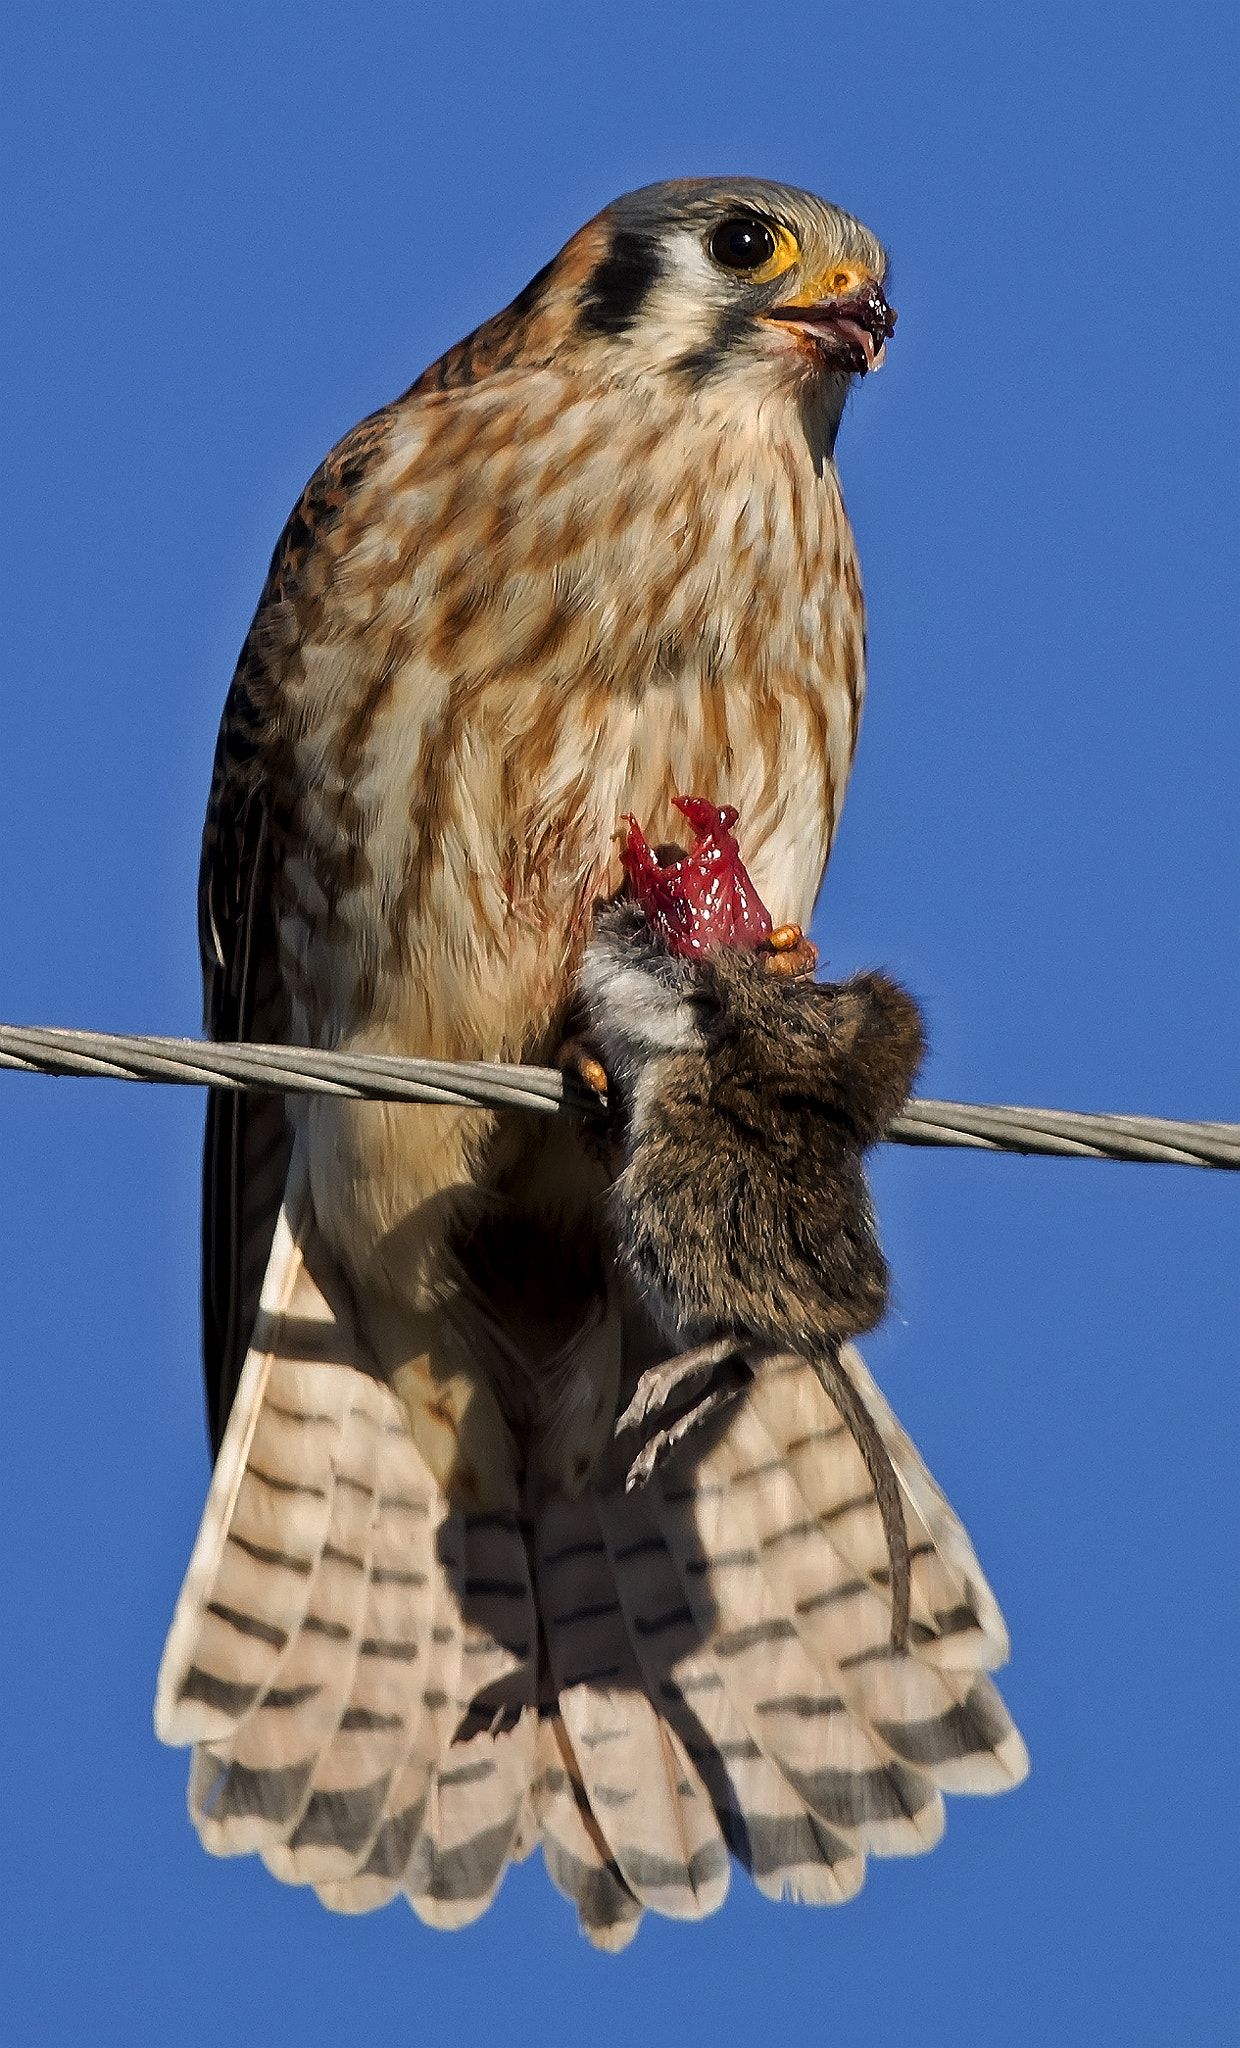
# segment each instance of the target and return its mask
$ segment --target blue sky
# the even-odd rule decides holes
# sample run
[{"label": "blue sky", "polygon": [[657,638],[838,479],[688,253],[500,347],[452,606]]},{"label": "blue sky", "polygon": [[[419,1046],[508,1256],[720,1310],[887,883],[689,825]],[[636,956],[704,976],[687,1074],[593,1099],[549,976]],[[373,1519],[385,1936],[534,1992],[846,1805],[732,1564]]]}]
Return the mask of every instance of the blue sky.
[{"label": "blue sky", "polygon": [[[277,530],[330,442],[512,293],[610,196],[659,176],[742,170],[812,187],[860,214],[890,245],[900,326],[887,369],[853,400],[838,450],[871,603],[871,692],[856,775],[814,930],[834,971],[883,962],[918,990],[931,1023],[927,1094],[1190,1116],[1238,1115],[1237,667],[1235,15],[1221,4],[837,7],[826,0],[429,9],[391,4],[13,8],[6,36],[5,637],[0,1012],[8,1020],[189,1033],[199,1021],[192,890],[217,715]],[[650,1922],[618,1962],[591,1954],[536,1863],[517,1872],[475,1930],[436,1937],[401,1909],[346,1923],[246,1863],[208,1860],[183,1813],[184,1762],[151,1736],[153,1675],[208,1479],[197,1366],[198,1095],[0,1076],[3,1611],[0,2032],[15,2042],[532,2042],[943,2044],[1222,2041],[1235,2024],[1237,1271],[1240,1189],[1228,1175],[889,1149],[873,1174],[898,1301],[869,1358],[972,1533],[1013,1629],[1005,1691],[1034,1755],[1029,1784],[1005,1800],[952,1802],[946,1842],[927,1860],[873,1866],[863,1897],[835,1913],[769,1907],[738,1877],[723,1915],[694,1929]]]}]

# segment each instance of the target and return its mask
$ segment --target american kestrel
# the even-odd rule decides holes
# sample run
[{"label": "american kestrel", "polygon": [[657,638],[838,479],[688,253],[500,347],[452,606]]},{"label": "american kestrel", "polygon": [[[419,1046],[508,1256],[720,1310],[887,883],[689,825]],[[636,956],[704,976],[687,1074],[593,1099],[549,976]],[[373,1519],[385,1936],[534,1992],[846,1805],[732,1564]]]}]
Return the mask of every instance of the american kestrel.
[{"label": "american kestrel", "polygon": [[[850,1346],[832,1384],[795,1353],[763,1369],[632,1489],[616,1419],[675,1344],[604,1229],[608,1160],[581,1122],[461,1109],[217,1094],[210,1099],[204,1169],[204,1355],[216,1472],[161,1670],[155,1721],[164,1741],[194,1744],[189,1803],[203,1842],[221,1855],[258,1850],[273,1873],[352,1913],[404,1894],[425,1921],[457,1927],[486,1909],[509,1862],[537,1845],[594,1942],[622,1947],[645,1910],[696,1918],[721,1904],[733,1854],[768,1895],[839,1901],[860,1885],[866,1853],[915,1853],[942,1832],[942,1790],[997,1791],[1024,1775],[1025,1752],[985,1671],[1006,1656],[1004,1625],[963,1531]],[[751,882],[777,924],[809,924],[856,743],[864,684],[864,601],[833,450],[850,383],[878,365],[893,328],[882,247],[859,222],[810,194],[747,178],[653,185],[605,208],[501,311],[343,439],[311,480],[280,539],[223,715],[204,841],[200,904],[208,1031],[215,1037],[474,1061],[555,1062],[569,1025],[595,908],[621,888],[619,820],[631,813],[658,846],[686,838],[674,798],[687,792],[740,811]],[[908,1650],[893,1644],[888,1534],[850,1407],[859,1408],[900,1484],[911,1572]]]}]

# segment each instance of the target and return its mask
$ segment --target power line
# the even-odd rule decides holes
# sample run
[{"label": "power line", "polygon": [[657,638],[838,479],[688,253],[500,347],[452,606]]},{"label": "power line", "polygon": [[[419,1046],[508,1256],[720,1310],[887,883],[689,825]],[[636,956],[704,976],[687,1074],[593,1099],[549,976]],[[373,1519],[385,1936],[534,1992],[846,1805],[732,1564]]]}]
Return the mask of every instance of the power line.
[{"label": "power line", "polygon": [[[345,1053],[263,1044],[225,1044],[186,1039],[0,1025],[0,1068],[46,1074],[284,1093],[324,1094],[374,1100],[525,1110],[546,1114],[597,1115],[599,1099],[574,1076],[555,1069]],[[913,1099],[888,1129],[888,1139],[897,1143],[1198,1166],[1240,1171],[1240,1124],[1113,1115]]]}]

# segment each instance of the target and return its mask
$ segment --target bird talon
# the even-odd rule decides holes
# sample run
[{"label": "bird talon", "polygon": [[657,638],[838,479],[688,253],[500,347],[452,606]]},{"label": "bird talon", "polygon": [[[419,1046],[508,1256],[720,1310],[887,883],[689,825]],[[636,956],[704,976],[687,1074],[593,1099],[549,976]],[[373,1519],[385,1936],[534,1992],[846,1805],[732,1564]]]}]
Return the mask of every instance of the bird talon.
[{"label": "bird talon", "polygon": [[603,1065],[575,1033],[561,1044],[557,1062],[561,1071],[580,1082],[595,1099],[598,1107],[604,1111],[609,1110],[609,1077]]},{"label": "bird talon", "polygon": [[592,1090],[605,1103],[608,1093],[609,1085],[607,1073],[601,1063],[592,1056],[581,1054],[576,1059],[576,1070],[584,1084]]},{"label": "bird talon", "polygon": [[770,935],[767,948],[762,953],[763,965],[766,972],[782,978],[800,978],[814,973],[819,959],[818,948],[806,937],[800,925],[788,924],[776,928]]}]

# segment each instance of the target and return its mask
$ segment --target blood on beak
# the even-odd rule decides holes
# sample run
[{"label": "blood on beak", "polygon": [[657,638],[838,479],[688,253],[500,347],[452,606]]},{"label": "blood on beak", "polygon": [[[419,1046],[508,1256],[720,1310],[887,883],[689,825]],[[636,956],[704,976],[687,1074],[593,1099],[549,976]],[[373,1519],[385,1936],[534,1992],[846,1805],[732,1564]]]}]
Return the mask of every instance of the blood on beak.
[{"label": "blood on beak", "polygon": [[770,308],[765,317],[794,327],[810,339],[817,354],[832,364],[861,376],[879,368],[884,361],[886,340],[893,334],[897,317],[876,281],[869,281],[845,294]]}]

